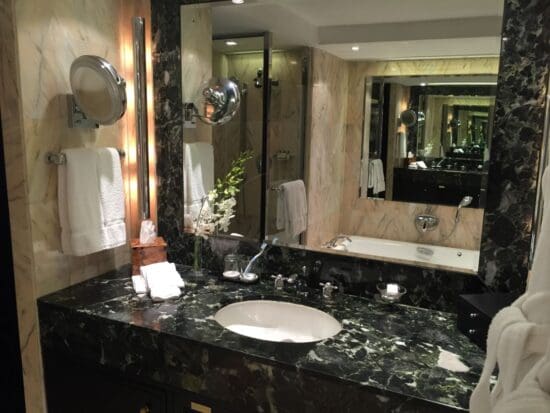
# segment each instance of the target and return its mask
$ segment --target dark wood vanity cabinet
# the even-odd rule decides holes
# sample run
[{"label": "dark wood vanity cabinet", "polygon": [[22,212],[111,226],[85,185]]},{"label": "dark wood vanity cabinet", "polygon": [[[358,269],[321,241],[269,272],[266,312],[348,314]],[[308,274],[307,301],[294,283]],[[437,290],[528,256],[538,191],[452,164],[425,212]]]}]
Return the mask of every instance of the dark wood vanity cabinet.
[{"label": "dark wood vanity cabinet", "polygon": [[219,404],[193,393],[143,382],[129,375],[125,375],[102,367],[89,364],[57,355],[44,354],[44,369],[48,410],[49,413],[197,413],[232,413]]}]

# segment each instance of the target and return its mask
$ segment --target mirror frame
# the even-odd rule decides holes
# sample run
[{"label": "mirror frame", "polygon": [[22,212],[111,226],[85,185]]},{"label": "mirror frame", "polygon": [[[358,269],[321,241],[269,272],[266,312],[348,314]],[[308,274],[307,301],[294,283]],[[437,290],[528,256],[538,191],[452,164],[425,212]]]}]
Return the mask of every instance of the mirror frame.
[{"label": "mirror frame", "polygon": [[[126,111],[127,106],[126,83],[124,79],[118,73],[112,64],[105,59],[98,56],[90,55],[82,55],[74,60],[70,69],[70,81],[71,87],[75,101],[81,111],[85,114],[86,118],[101,125],[111,125],[117,122],[123,116]],[[77,71],[83,68],[90,69],[97,73],[103,80],[112,102],[113,109],[108,116],[99,118],[86,110],[86,105],[81,99],[78,93],[75,76]]]},{"label": "mirror frame", "polygon": [[[498,78],[494,125],[488,181],[488,203],[485,209],[480,254],[479,276],[494,289],[509,291],[525,286],[531,247],[531,227],[537,188],[538,168],[547,102],[546,96],[550,66],[550,28],[541,17],[550,15],[550,4],[545,0],[534,0],[529,7],[519,7],[516,0],[504,0],[502,42]],[[157,167],[158,231],[167,241],[169,258],[189,262],[188,237],[182,236],[183,220],[183,159],[181,134],[183,119],[181,98],[180,23],[180,6],[187,4],[208,3],[212,1],[182,0],[151,0],[152,13],[153,67]],[[523,166],[521,174],[510,174],[519,163]],[[521,205],[511,205],[506,199],[514,199]]]}]

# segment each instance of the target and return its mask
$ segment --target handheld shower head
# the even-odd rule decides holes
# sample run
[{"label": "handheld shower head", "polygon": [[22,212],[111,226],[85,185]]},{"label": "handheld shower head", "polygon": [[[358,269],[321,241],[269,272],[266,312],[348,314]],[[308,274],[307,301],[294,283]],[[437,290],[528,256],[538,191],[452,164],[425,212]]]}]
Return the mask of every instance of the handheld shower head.
[{"label": "handheld shower head", "polygon": [[473,197],[471,196],[467,196],[463,197],[458,206],[458,208],[465,207],[469,205],[470,205],[473,200]]},{"label": "handheld shower head", "polygon": [[460,209],[464,207],[468,206],[472,203],[473,199],[473,197],[471,196],[464,196],[459,203],[457,207],[457,209],[455,217],[455,223],[458,223],[459,219],[459,217]]}]

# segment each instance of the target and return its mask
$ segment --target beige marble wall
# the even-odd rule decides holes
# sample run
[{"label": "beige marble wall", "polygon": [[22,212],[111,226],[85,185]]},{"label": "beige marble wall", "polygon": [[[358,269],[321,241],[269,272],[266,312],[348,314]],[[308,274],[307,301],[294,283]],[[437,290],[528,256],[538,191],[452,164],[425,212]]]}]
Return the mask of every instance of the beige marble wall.
[{"label": "beige marble wall", "polygon": [[[451,235],[456,208],[449,206],[438,206],[359,198],[359,185],[364,99],[364,81],[367,76],[441,75],[460,74],[498,74],[498,58],[476,58],[474,59],[450,59],[407,61],[365,62],[350,63],[348,106],[345,142],[345,177],[340,226],[340,232],[371,237],[423,243],[434,243],[444,246],[472,249],[478,249],[480,244],[483,209],[463,208],[461,221]],[[415,229],[413,217],[422,212],[431,212],[440,218],[439,230],[421,234]]]},{"label": "beige marble wall", "polygon": [[[338,233],[340,229],[340,215],[345,205],[344,192],[344,180],[347,161],[344,149],[347,140],[348,92],[348,63],[332,55],[317,49],[312,50],[312,70],[311,74],[312,84],[310,100],[311,104],[309,118],[308,145],[306,161],[306,177],[308,197],[308,228],[306,236],[306,244],[311,247],[318,247]],[[355,113],[356,107],[352,107],[349,112]],[[358,153],[360,158],[360,145]]]},{"label": "beige marble wall", "polygon": [[[88,146],[113,146],[128,149],[126,137],[128,117],[115,125],[94,130],[68,129],[66,105],[63,95],[70,92],[68,77],[69,67],[74,58],[83,54],[95,54],[106,58],[119,68],[131,45],[122,43],[131,27],[130,16],[139,14],[148,17],[150,8],[149,2],[145,0],[133,2],[131,6],[122,1],[103,0],[97,1],[59,0],[45,2],[26,0],[7,0],[0,3],[0,68],[2,81],[0,91],[13,252],[26,404],[28,412],[45,412],[45,408],[36,302],[37,297],[97,275],[129,261],[129,247],[124,247],[79,258],[60,253],[59,228],[57,205],[57,168],[44,162],[46,151],[58,151],[62,148]],[[126,185],[129,190],[128,167],[130,160],[125,159],[123,169]],[[134,102],[129,91],[129,104]]]},{"label": "beige marble wall", "polygon": [[[194,102],[201,93],[201,86],[212,77],[212,66],[213,62],[212,49],[212,18],[210,6],[196,5],[180,6],[181,37],[182,85],[182,92],[183,102]],[[195,129],[184,129],[184,139],[186,143],[195,142],[212,142],[212,127],[202,122],[198,121]]]}]

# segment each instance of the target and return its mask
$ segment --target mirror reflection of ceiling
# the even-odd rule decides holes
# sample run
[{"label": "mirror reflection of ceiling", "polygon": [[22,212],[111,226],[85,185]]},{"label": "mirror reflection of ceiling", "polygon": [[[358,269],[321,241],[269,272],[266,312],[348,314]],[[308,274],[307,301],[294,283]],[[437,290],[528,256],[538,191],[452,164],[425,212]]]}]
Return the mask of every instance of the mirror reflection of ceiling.
[{"label": "mirror reflection of ceiling", "polygon": [[[304,45],[318,47],[345,60],[388,60],[430,58],[499,56],[503,0],[462,0],[454,3],[438,0],[418,0],[412,1],[388,0],[246,0],[244,4],[235,5],[230,2],[213,3],[213,26],[217,35],[271,31],[274,36],[274,48],[286,48]],[[359,48],[352,51],[352,46]]]}]

